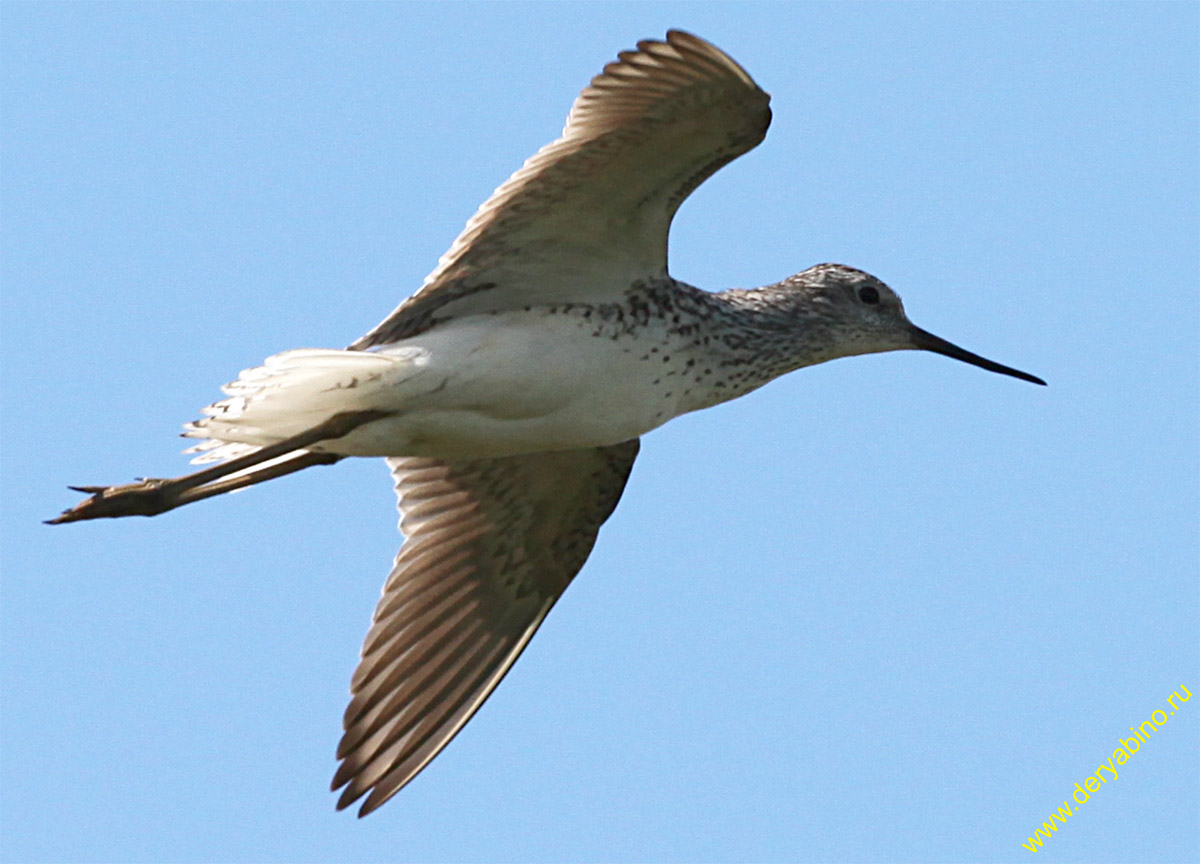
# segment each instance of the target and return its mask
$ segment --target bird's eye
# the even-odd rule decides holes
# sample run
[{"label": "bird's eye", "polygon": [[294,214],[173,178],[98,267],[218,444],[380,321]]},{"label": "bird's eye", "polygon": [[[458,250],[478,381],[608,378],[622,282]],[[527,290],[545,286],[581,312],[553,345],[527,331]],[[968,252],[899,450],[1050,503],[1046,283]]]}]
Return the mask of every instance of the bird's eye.
[{"label": "bird's eye", "polygon": [[880,299],[879,291],[874,286],[866,286],[858,289],[858,296],[861,301],[866,304],[873,305],[878,303]]}]

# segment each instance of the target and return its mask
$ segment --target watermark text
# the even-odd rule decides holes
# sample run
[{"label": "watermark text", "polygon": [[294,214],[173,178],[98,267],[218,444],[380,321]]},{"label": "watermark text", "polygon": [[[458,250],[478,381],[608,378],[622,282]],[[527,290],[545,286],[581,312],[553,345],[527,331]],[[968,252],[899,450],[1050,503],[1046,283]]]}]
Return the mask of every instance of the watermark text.
[{"label": "watermark text", "polygon": [[1152,712],[1149,719],[1136,727],[1129,727],[1132,734],[1129,738],[1118,737],[1120,744],[1108,759],[1097,767],[1094,773],[1076,785],[1071,797],[1063,801],[1062,805],[1021,845],[1032,852],[1037,852],[1050,837],[1090,798],[1092,793],[1100,790],[1104,784],[1118,779],[1123,768],[1150,738],[1190,697],[1190,691],[1182,686],[1168,697],[1170,710],[1158,709]]}]

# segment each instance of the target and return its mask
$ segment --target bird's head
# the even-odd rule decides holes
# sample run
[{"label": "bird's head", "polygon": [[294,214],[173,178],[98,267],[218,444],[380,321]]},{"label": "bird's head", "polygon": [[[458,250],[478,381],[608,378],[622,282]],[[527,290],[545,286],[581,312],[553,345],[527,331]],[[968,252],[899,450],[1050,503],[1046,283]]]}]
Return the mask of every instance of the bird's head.
[{"label": "bird's head", "polygon": [[779,286],[794,298],[791,313],[805,319],[805,326],[826,331],[829,348],[833,357],[901,350],[923,350],[935,352],[987,370],[1043,385],[1045,381],[1035,376],[994,362],[961,348],[914,325],[907,317],[900,297],[882,281],[863,271],[837,264],[820,264],[784,280]]}]

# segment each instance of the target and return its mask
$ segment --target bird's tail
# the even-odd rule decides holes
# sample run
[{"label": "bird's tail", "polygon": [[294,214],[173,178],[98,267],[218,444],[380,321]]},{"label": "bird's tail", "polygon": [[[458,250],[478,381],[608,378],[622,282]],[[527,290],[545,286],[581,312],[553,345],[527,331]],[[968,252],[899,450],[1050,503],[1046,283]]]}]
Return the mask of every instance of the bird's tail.
[{"label": "bird's tail", "polygon": [[395,406],[395,386],[424,364],[422,351],[381,353],[327,349],[297,349],[273,355],[260,366],[242,371],[236,380],[221,388],[228,397],[203,408],[203,417],[185,425],[183,436],[203,440],[185,450],[195,464],[218,463],[250,454],[265,446],[296,436],[337,414],[375,410],[386,411]]},{"label": "bird's tail", "polygon": [[223,388],[228,397],[204,409],[204,417],[185,426],[184,436],[203,440],[187,450],[197,463],[220,463],[171,479],[146,478],[124,485],[70,487],[91,496],[49,521],[53,524],[132,515],[151,516],[199,500],[246,487],[319,464],[330,464],[353,452],[337,448],[359,428],[394,414],[402,394],[399,386],[425,365],[426,353],[419,349],[378,353],[345,350],[301,349],[274,355],[261,366],[242,372],[237,380]]}]

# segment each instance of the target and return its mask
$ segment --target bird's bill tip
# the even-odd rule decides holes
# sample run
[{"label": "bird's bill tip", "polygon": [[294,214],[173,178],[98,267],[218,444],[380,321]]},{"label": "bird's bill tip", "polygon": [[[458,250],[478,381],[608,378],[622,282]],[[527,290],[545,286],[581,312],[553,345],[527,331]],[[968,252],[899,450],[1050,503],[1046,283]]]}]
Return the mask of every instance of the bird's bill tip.
[{"label": "bird's bill tip", "polygon": [[1046,387],[1047,382],[1036,376],[995,362],[973,353],[918,327],[913,326],[911,332],[913,347],[933,352],[997,373],[1006,375]]}]

